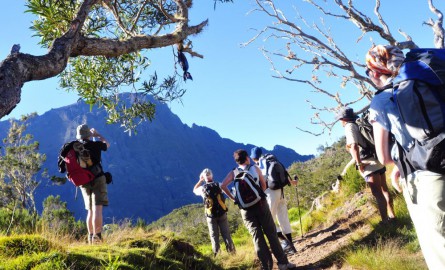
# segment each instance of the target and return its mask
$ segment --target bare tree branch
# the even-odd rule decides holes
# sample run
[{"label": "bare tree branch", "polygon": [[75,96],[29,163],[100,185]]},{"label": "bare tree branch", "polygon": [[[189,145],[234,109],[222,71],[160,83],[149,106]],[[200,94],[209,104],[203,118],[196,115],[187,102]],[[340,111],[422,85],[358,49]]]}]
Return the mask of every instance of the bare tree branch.
[{"label": "bare tree branch", "polygon": [[[308,100],[311,109],[315,111],[314,115],[311,119],[311,123],[319,126],[323,132],[331,131],[337,121],[330,122],[322,119],[320,112],[328,112],[328,115],[337,112],[340,107],[356,105],[355,112],[360,113],[368,109],[370,101],[374,94],[375,86],[369,78],[363,74],[366,66],[363,60],[365,51],[360,61],[350,57],[350,49],[344,50],[343,45],[337,41],[331,28],[325,22],[329,19],[334,19],[330,22],[335,22],[336,30],[343,26],[338,25],[342,20],[344,24],[351,22],[353,27],[361,32],[356,40],[358,42],[371,33],[377,34],[381,39],[381,43],[388,43],[403,49],[417,48],[417,46],[409,34],[399,29],[398,32],[405,40],[399,40],[393,36],[389,26],[383,16],[381,2],[380,0],[375,0],[374,9],[367,12],[375,15],[375,20],[355,6],[353,0],[337,0],[330,2],[320,0],[304,0],[320,13],[320,19],[318,23],[308,23],[304,17],[299,14],[308,14],[297,10],[297,16],[293,15],[296,20],[290,21],[277,5],[278,1],[268,0],[256,0],[256,8],[251,12],[259,12],[273,20],[269,25],[257,31],[256,35],[242,45],[245,46],[250,45],[261,38],[264,43],[272,41],[274,47],[279,49],[270,50],[263,47],[261,51],[270,64],[274,73],[272,77],[310,86],[309,90],[317,93],[326,100],[332,102],[331,106],[317,106]],[[353,94],[345,95],[331,86],[333,80],[338,81],[341,89]],[[287,68],[274,64],[279,60],[285,60],[284,63],[289,63]],[[306,74],[310,72],[310,78],[302,78],[300,74]],[[311,134],[318,135],[318,133],[300,129]],[[338,8],[338,12],[332,11],[330,7]],[[339,36],[344,40],[344,36]]]},{"label": "bare tree branch", "polygon": [[434,0],[428,0],[428,3],[430,11],[435,14],[438,18],[435,22],[431,17],[428,21],[429,22],[424,22],[424,23],[432,28],[434,35],[434,43],[436,48],[443,48],[445,47],[444,38],[443,17],[443,13],[434,6],[433,1]]}]

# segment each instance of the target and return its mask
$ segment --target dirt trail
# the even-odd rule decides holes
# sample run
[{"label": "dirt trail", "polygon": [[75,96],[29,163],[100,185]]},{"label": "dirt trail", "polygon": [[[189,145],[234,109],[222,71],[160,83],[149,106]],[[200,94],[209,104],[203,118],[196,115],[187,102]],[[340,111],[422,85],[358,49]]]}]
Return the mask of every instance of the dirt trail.
[{"label": "dirt trail", "polygon": [[357,194],[354,198],[341,208],[337,210],[339,218],[326,227],[313,230],[307,233],[302,237],[296,237],[293,242],[298,251],[297,254],[288,257],[289,261],[297,265],[297,269],[317,270],[322,269],[345,269],[334,265],[326,259],[331,255],[337,251],[351,243],[352,237],[357,237],[357,231],[363,237],[371,233],[372,229],[368,221],[369,217],[376,213],[376,208],[371,204],[370,200],[366,203],[358,207],[359,202],[363,200],[363,196],[367,196],[367,194]]}]

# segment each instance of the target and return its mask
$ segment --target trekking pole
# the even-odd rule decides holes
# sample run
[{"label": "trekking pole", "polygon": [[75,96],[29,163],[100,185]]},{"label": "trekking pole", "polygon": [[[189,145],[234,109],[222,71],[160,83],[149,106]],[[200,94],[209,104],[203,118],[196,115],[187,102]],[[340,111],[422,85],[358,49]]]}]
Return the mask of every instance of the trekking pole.
[{"label": "trekking pole", "polygon": [[[302,239],[304,237],[303,232],[301,216],[300,206],[299,201],[298,188],[296,185],[296,191],[297,203],[299,216],[300,224],[301,235]],[[298,176],[296,174],[294,177],[294,180],[298,180]]]}]

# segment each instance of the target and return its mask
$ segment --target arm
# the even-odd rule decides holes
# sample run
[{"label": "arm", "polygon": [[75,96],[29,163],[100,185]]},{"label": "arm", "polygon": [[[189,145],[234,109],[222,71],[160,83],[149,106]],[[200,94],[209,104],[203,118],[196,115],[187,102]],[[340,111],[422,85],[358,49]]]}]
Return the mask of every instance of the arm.
[{"label": "arm", "polygon": [[396,191],[398,191],[400,193],[402,192],[402,188],[399,181],[400,179],[400,172],[397,166],[394,166],[390,176],[392,185]]},{"label": "arm", "polygon": [[350,149],[349,151],[352,157],[355,161],[360,171],[360,172],[364,172],[364,169],[365,165],[361,162],[359,150],[359,147],[357,143],[353,143],[350,145]]},{"label": "arm", "polygon": [[198,195],[198,191],[197,191],[201,185],[201,183],[205,180],[202,178],[201,177],[195,185],[193,189],[193,192],[197,195]]},{"label": "arm", "polygon": [[98,138],[99,138],[99,140],[107,145],[107,150],[110,146],[110,145],[108,141],[107,141],[105,137],[104,137],[100,134],[93,128],[90,131],[92,132],[92,136]]},{"label": "arm", "polygon": [[378,122],[373,122],[372,124],[376,151],[379,162],[385,165],[393,163],[393,161],[390,154],[389,139],[389,132],[382,127]]},{"label": "arm", "polygon": [[257,173],[259,177],[259,182],[261,187],[263,191],[267,189],[266,181],[265,180],[263,175],[262,174],[261,170],[256,166],[254,166]]},{"label": "arm", "polygon": [[289,174],[288,175],[289,183],[294,186],[296,186],[298,183],[299,179],[298,175],[294,175],[293,179],[291,178]]},{"label": "arm", "polygon": [[233,181],[234,177],[234,172],[232,171],[230,171],[224,179],[221,185],[221,188],[224,193],[233,201],[235,201],[235,199],[231,193],[228,188],[228,185]]}]

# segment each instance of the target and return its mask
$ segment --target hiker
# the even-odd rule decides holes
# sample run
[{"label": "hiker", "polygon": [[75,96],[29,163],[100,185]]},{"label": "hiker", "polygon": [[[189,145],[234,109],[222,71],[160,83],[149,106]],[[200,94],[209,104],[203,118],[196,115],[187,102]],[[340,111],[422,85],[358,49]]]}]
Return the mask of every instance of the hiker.
[{"label": "hiker", "polygon": [[387,186],[385,173],[387,168],[379,162],[373,155],[369,153],[370,150],[366,151],[361,147],[366,144],[365,139],[361,134],[358,125],[354,122],[358,118],[354,113],[352,108],[345,107],[340,110],[336,117],[337,120],[340,120],[345,130],[346,142],[346,147],[352,157],[355,161],[356,167],[370,188],[372,193],[376,200],[382,224],[395,221],[395,215],[393,207],[393,202]]},{"label": "hiker", "polygon": [[219,183],[213,181],[213,172],[207,168],[201,172],[200,177],[193,190],[194,194],[203,198],[205,205],[207,223],[214,256],[216,256],[220,250],[219,233],[220,232],[225,244],[227,252],[231,253],[235,253],[235,247],[230,234],[230,230],[227,215],[227,208],[222,197],[223,195]]},{"label": "hiker", "polygon": [[[396,164],[392,176],[397,177],[402,176],[401,182],[403,189],[403,193],[409,213],[415,227],[421,249],[429,269],[445,269],[445,175],[428,171],[416,169],[410,165],[416,157],[409,158],[405,155],[412,149],[414,141],[402,119],[393,97],[392,80],[398,73],[405,58],[402,51],[396,47],[379,45],[371,48],[366,55],[367,74],[372,81],[379,90],[372,100],[370,108],[370,121],[373,126],[375,143],[378,159],[384,164]],[[396,138],[393,146],[389,138],[390,133]]]},{"label": "hiker", "polygon": [[[77,127],[77,132],[76,139],[83,144],[83,145],[90,153],[92,164],[99,172],[95,172],[94,175],[100,175],[93,180],[93,181],[81,186],[81,190],[87,212],[86,222],[89,235],[88,236],[88,241],[90,244],[97,243],[102,241],[102,236],[101,234],[103,222],[103,218],[102,214],[103,206],[108,206],[108,199],[106,179],[105,175],[103,173],[101,162],[101,151],[106,151],[110,145],[106,139],[93,128],[90,129],[87,124],[82,124]],[[101,141],[91,140],[95,137]]]},{"label": "hiker", "polygon": [[[291,269],[296,267],[295,265],[289,262],[280,244],[276,231],[275,225],[266,200],[263,196],[260,200],[246,209],[240,208],[241,214],[244,224],[252,236],[255,250],[261,265],[261,269],[265,270],[269,270],[273,268],[273,260],[264,236],[265,233],[270,245],[271,250],[278,262],[278,268],[281,270]],[[234,181],[239,171],[247,171],[250,177],[255,178],[256,185],[261,187],[262,191],[266,189],[266,183],[259,168],[256,166],[250,164],[250,160],[247,151],[240,149],[233,153],[234,160],[239,166],[229,172],[221,185],[221,188],[230,199],[236,203],[234,195],[229,191],[228,186],[230,184]]]},{"label": "hiker", "polygon": [[[267,185],[265,192],[267,196],[266,198],[270,209],[271,214],[276,225],[276,230],[278,238],[281,240],[282,247],[286,254],[291,255],[295,254],[297,251],[292,241],[292,232],[290,223],[288,215],[287,202],[284,196],[284,192],[282,187],[278,189],[272,189]],[[252,147],[250,157],[260,169],[263,176],[266,180],[266,185],[269,181],[267,179],[271,177],[268,171],[270,165],[267,160],[265,155],[262,154],[262,149],[258,147]],[[287,179],[287,183],[291,183],[293,185],[297,185],[298,181],[298,175],[294,181],[285,170],[285,176]]]}]

